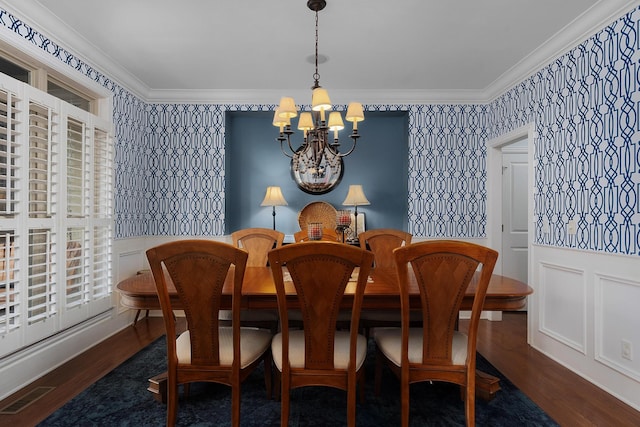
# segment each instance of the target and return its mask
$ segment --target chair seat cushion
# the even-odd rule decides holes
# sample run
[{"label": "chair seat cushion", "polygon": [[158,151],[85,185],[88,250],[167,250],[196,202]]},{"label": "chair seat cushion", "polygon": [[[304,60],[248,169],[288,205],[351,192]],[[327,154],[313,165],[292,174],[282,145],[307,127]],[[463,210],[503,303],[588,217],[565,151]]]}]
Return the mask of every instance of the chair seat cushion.
[{"label": "chair seat cushion", "polygon": [[[243,368],[249,365],[259,358],[269,346],[272,338],[272,334],[269,330],[256,328],[242,327],[240,334],[240,348],[241,358],[240,367]],[[230,366],[233,359],[233,336],[231,327],[219,327],[220,353],[220,364],[223,366]],[[176,346],[178,361],[181,364],[191,364],[191,356],[190,335],[189,331],[185,331],[176,339]]]},{"label": "chair seat cushion", "polygon": [[[289,332],[289,356],[291,367],[298,368],[303,368],[305,357],[304,334],[304,330],[293,330]],[[334,366],[338,369],[347,369],[349,359],[350,331],[336,331],[334,347]],[[271,344],[272,348],[273,360],[278,370],[282,371],[282,354],[281,350],[282,344],[282,335],[279,333],[274,336]],[[356,358],[356,371],[360,369],[364,362],[367,350],[367,343],[366,338],[362,335],[358,335]]]},{"label": "chair seat cushion", "polygon": [[[374,337],[377,346],[384,355],[397,366],[401,366],[401,328],[375,328]],[[408,356],[410,363],[422,363],[422,353],[423,333],[421,328],[410,328],[409,333]],[[456,331],[453,336],[452,349],[452,363],[456,365],[464,365],[467,357],[467,335],[463,333]]]}]

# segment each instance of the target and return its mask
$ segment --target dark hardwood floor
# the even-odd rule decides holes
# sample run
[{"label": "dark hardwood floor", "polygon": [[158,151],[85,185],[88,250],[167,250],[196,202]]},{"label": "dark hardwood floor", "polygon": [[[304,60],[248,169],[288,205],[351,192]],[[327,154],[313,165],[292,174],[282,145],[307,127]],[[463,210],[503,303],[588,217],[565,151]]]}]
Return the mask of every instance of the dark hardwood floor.
[{"label": "dark hardwood floor", "polygon": [[[526,313],[504,313],[502,322],[481,321],[477,348],[491,363],[562,426],[640,426],[640,413],[528,346],[526,342]],[[74,396],[164,333],[162,318],[144,318],[139,321],[136,327],[129,327],[28,386],[19,392],[0,402],[0,408],[19,399],[38,386],[56,386],[55,390],[48,393],[16,415],[0,415],[0,426],[32,426],[37,424]],[[461,329],[465,328],[465,321],[460,322]]]}]

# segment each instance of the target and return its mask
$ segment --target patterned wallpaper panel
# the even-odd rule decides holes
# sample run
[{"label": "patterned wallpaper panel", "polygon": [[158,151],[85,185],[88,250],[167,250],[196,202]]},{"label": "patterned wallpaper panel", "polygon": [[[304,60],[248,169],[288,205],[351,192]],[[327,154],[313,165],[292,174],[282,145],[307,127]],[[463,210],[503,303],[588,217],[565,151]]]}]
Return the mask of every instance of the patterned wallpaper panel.
[{"label": "patterned wallpaper panel", "polygon": [[[640,37],[638,30],[640,23],[640,9],[636,8],[509,91],[490,105],[491,138],[533,121],[537,135],[534,142],[534,187],[535,243],[625,254],[640,255],[640,173],[639,124],[638,112],[640,73]],[[576,221],[577,232],[574,236],[566,233],[569,220]],[[548,233],[543,226],[549,224]]]},{"label": "patterned wallpaper panel", "polygon": [[145,163],[146,171],[145,188],[147,203],[145,235],[222,235],[224,231],[224,179],[224,108],[218,105],[179,105],[151,104],[146,107],[147,125],[145,135]]},{"label": "patterned wallpaper panel", "polygon": [[486,144],[488,133],[487,106],[479,105],[418,105],[410,107],[409,122],[409,195],[408,200],[409,232],[417,236],[442,237],[484,237],[486,233]]},{"label": "patterned wallpaper panel", "polygon": [[[640,210],[638,201],[640,156],[638,127],[639,39],[640,11],[636,8],[487,105],[369,105],[366,109],[409,109],[409,231],[418,236],[458,237],[484,237],[486,233],[486,141],[533,121],[537,134],[534,142],[535,204],[535,242],[541,244],[626,254],[638,254],[640,242]],[[151,235],[220,235],[224,229],[224,112],[230,110],[270,110],[271,105],[217,105],[147,104],[74,55],[7,11],[0,9],[0,27],[15,34],[113,91],[116,150],[115,193],[115,230],[117,238]],[[577,221],[577,235],[566,234],[568,220]]]}]

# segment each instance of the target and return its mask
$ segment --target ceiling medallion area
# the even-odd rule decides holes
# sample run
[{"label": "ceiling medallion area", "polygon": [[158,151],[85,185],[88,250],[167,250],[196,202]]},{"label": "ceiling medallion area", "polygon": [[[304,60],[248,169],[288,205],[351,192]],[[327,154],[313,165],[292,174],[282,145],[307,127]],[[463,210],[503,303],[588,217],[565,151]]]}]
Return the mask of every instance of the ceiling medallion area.
[{"label": "ceiling medallion area", "polygon": [[[315,13],[315,54],[312,58],[315,64],[315,71],[313,78],[311,111],[300,112],[297,129],[303,131],[303,141],[296,149],[291,140],[294,133],[291,126],[291,119],[298,116],[298,109],[293,98],[283,96],[274,114],[273,125],[280,129],[278,139],[282,152],[291,159],[291,174],[300,189],[311,194],[324,194],[330,192],[341,180],[344,173],[344,165],[343,158],[354,152],[359,136],[357,123],[364,120],[362,103],[350,102],[344,119],[353,123],[351,138],[353,146],[347,151],[341,153],[338,132],[345,128],[340,111],[331,111],[327,117],[327,112],[333,109],[327,90],[320,86],[318,68],[319,61],[325,62],[327,58],[318,54],[318,12],[326,7],[326,0],[309,0],[306,6]],[[333,139],[329,134],[333,130]]]}]

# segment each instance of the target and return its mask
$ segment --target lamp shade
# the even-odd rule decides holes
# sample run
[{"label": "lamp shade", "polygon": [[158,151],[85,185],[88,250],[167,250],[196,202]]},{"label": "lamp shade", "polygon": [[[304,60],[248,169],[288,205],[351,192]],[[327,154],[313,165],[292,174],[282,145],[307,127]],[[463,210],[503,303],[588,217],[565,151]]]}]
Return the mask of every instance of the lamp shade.
[{"label": "lamp shade", "polygon": [[332,111],[329,116],[328,127],[330,130],[337,131],[344,129],[344,124],[342,120],[341,113],[336,111]]},{"label": "lamp shade", "polygon": [[313,89],[312,96],[312,111],[322,111],[331,110],[332,108],[331,102],[328,93],[326,89],[320,87]]},{"label": "lamp shade", "polygon": [[349,188],[348,193],[343,203],[343,205],[347,206],[351,206],[370,205],[370,203],[363,192],[362,185],[350,185]]},{"label": "lamp shade", "polygon": [[357,123],[355,122],[363,121],[364,119],[363,107],[361,103],[351,102],[348,106],[346,116],[346,120],[352,122]]},{"label": "lamp shade", "polygon": [[279,112],[280,117],[287,118],[293,118],[297,116],[297,110],[294,99],[290,97],[282,97],[280,103],[279,107],[277,109]]},{"label": "lamp shade", "polygon": [[290,119],[287,117],[281,117],[280,114],[280,110],[276,109],[273,120],[272,124],[276,127],[279,127],[281,131],[283,130],[284,126],[286,126],[290,124]]},{"label": "lamp shade", "polygon": [[312,115],[310,112],[304,112],[300,114],[300,116],[298,124],[298,128],[299,130],[308,131],[314,129],[314,127]]},{"label": "lamp shade", "polygon": [[289,205],[284,198],[280,186],[268,186],[266,192],[264,199],[261,204],[261,206],[284,206]]}]

